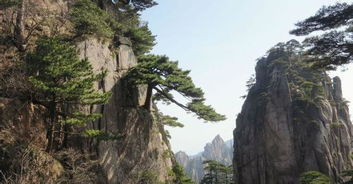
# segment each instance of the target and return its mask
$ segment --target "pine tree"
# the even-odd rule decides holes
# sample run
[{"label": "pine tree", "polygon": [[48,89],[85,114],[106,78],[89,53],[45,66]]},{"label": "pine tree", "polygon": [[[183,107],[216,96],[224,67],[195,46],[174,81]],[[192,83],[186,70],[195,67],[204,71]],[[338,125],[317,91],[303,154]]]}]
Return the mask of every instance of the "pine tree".
[{"label": "pine tree", "polygon": [[310,17],[303,21],[296,24],[297,28],[291,31],[291,34],[301,36],[308,35],[314,32],[321,31],[326,31],[323,34],[307,38],[304,42],[304,45],[307,49],[306,55],[308,61],[312,62],[314,67],[318,68],[322,68],[330,70],[334,69],[338,66],[353,62],[353,44],[352,39],[353,25],[351,20],[353,19],[353,4],[341,3],[334,4],[336,5],[321,8],[315,15]]},{"label": "pine tree", "polygon": [[[135,68],[130,69],[126,77],[129,82],[136,85],[141,84],[146,84],[148,85],[146,101],[144,107],[149,110],[151,109],[151,101],[153,94],[153,90],[157,91],[154,100],[161,100],[173,103],[180,107],[186,111],[195,113],[199,118],[208,121],[221,121],[226,119],[224,115],[219,114],[210,106],[204,104],[205,99],[203,91],[195,86],[189,75],[190,71],[185,71],[179,68],[177,62],[170,61],[168,57],[164,56],[150,55],[143,55],[138,58],[139,63]],[[177,101],[170,92],[177,92],[187,99],[190,102],[186,105]]]},{"label": "pine tree", "polygon": [[172,169],[173,173],[173,178],[174,178],[172,182],[174,184],[193,184],[195,183],[191,180],[192,179],[188,177],[184,171],[184,169],[179,164],[175,164]]},{"label": "pine tree", "polygon": [[117,22],[105,11],[98,7],[95,3],[90,0],[77,0],[72,5],[70,9],[70,13],[69,14],[70,20],[74,25],[75,34],[78,36],[89,35],[95,35],[102,38],[111,38],[114,36],[114,32],[119,26]]},{"label": "pine tree", "polygon": [[136,11],[142,11],[146,9],[154,6],[158,4],[153,0],[112,0],[112,2],[118,6],[120,7],[118,8],[124,8],[124,6],[129,8],[133,8],[135,12]]},{"label": "pine tree", "polygon": [[141,11],[156,5],[158,4],[154,1],[152,0],[131,0],[131,2],[133,6],[136,10]]},{"label": "pine tree", "polygon": [[226,166],[223,164],[213,160],[207,160],[202,163],[205,165],[204,169],[206,173],[202,179],[200,183],[201,184],[234,184],[233,177],[232,165],[228,166]]},{"label": "pine tree", "polygon": [[[121,7],[117,5],[116,11],[112,12],[111,8],[105,8],[102,5],[98,6],[101,2],[95,2],[91,0],[77,0],[70,6],[69,19],[74,24],[74,37],[93,35],[99,38],[112,39],[116,35],[127,37],[131,40],[134,54],[138,56],[149,52],[155,44],[155,37],[149,29],[147,23],[142,23],[140,19],[140,14],[130,7]],[[152,1],[136,1],[132,1],[132,4],[140,4],[139,7],[149,7],[156,3]]]},{"label": "pine tree", "polygon": [[[46,108],[48,112],[48,150],[49,151],[58,146],[55,142],[63,132],[63,126],[67,132],[68,125],[73,125],[84,126],[86,122],[99,118],[101,114],[85,114],[74,107],[96,104],[103,104],[107,102],[111,93],[103,93],[99,92],[94,89],[94,82],[104,79],[105,73],[103,70],[100,74],[94,74],[92,68],[87,59],[79,59],[75,47],[57,38],[43,38],[38,40],[36,49],[28,55],[26,63],[30,82],[32,83],[36,91],[35,100]],[[87,129],[84,133],[85,136],[92,137],[98,137],[104,135],[98,130],[91,130]]]}]

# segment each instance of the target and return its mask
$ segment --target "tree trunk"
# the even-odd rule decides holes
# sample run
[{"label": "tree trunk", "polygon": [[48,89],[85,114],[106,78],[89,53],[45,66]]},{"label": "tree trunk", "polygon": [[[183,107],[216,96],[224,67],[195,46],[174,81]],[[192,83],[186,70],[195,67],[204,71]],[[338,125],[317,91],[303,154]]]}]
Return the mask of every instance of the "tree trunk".
[{"label": "tree trunk", "polygon": [[25,0],[22,0],[19,6],[17,11],[16,22],[14,30],[14,39],[16,47],[21,51],[23,51],[25,50],[24,35],[25,26],[24,23],[25,5]]},{"label": "tree trunk", "polygon": [[49,152],[51,152],[52,151],[55,137],[56,118],[55,116],[56,110],[56,106],[57,106],[55,101],[56,99],[54,95],[51,104],[50,102],[49,111],[49,117],[50,119],[49,126],[47,134],[48,143],[46,151]]},{"label": "tree trunk", "polygon": [[153,89],[152,85],[148,85],[146,97],[144,107],[146,109],[149,111],[151,110],[152,98],[152,93],[153,95],[152,91]]}]

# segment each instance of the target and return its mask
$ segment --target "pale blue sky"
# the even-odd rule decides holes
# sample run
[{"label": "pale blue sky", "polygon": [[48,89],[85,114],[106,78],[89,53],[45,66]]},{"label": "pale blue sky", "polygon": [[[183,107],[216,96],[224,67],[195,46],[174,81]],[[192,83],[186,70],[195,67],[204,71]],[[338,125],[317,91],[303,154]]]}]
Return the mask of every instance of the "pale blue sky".
[{"label": "pale blue sky", "polygon": [[[191,114],[187,114],[177,107],[173,105],[161,108],[164,113],[178,117],[185,124],[185,128],[168,128],[172,137],[171,142],[173,151],[183,150],[190,154],[194,154],[203,150],[203,146],[219,133],[225,140],[232,139],[236,116],[240,112],[243,101],[240,97],[246,93],[245,83],[253,73],[257,58],[261,57],[270,48],[278,42],[287,41],[295,37],[288,34],[289,30],[293,29],[295,23],[315,13],[321,6],[331,4],[337,1],[327,0],[157,0],[159,5],[143,12],[143,20],[148,21],[153,34],[157,35],[157,44],[151,53],[167,55],[173,60],[178,60],[181,68],[192,70],[191,75],[196,85],[204,90],[208,102],[219,112],[226,115],[228,119],[223,122],[206,124],[196,118]],[[348,71],[344,75],[343,83],[353,76],[353,72]],[[353,94],[351,98],[346,96],[348,100],[353,101]],[[353,89],[349,90],[344,90],[352,93]],[[353,2],[351,1],[338,1],[340,2]]]}]

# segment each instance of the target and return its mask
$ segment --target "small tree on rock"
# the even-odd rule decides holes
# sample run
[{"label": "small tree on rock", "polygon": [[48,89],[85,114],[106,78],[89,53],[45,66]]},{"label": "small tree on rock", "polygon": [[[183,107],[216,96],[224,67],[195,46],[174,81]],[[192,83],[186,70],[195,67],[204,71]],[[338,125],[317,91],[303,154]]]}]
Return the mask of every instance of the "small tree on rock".
[{"label": "small tree on rock", "polygon": [[[73,107],[96,104],[103,104],[107,102],[111,93],[101,93],[94,89],[94,82],[104,79],[105,73],[103,70],[101,74],[94,74],[93,70],[87,59],[79,59],[77,51],[75,47],[56,38],[44,38],[38,40],[36,49],[28,55],[26,63],[29,77],[29,81],[33,84],[36,92],[35,101],[47,108],[48,116],[48,152],[59,145],[54,145],[63,133],[67,135],[67,130],[63,131],[63,125],[79,125],[84,126],[87,121],[94,120],[100,117],[100,114],[85,114],[78,110],[73,110]],[[102,132],[95,130],[90,130],[86,129],[84,133],[85,136],[94,137],[102,136]]]},{"label": "small tree on rock", "polygon": [[[226,119],[224,115],[219,114],[210,106],[204,104],[205,99],[203,91],[195,86],[190,76],[189,75],[190,71],[180,69],[177,62],[170,61],[168,57],[164,56],[150,55],[143,55],[138,58],[139,63],[135,68],[130,69],[126,77],[130,83],[137,85],[140,84],[147,84],[148,88],[147,91],[147,95],[144,107],[149,110],[151,109],[151,101],[154,89],[156,92],[154,100],[161,100],[173,103],[180,107],[186,111],[195,113],[199,118],[208,121],[221,121]],[[186,104],[181,103],[176,100],[170,92],[177,92],[190,101]]]}]

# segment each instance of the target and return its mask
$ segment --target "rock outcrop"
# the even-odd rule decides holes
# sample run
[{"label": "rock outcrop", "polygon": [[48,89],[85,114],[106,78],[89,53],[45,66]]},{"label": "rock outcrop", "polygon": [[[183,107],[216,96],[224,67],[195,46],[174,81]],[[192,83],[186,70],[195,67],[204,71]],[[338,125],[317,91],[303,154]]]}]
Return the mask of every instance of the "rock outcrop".
[{"label": "rock outcrop", "polygon": [[232,163],[232,159],[233,153],[232,142],[234,141],[230,140],[225,142],[224,141],[218,134],[213,140],[211,143],[207,143],[204,148],[204,151],[196,155],[190,156],[189,156],[184,152],[180,151],[175,154],[176,161],[184,168],[189,177],[193,179],[196,183],[199,183],[203,177],[205,173],[204,172],[203,161],[208,160],[214,160],[221,163],[225,165],[231,165]]},{"label": "rock outcrop", "polygon": [[90,60],[95,71],[99,71],[105,68],[108,72],[107,77],[99,84],[97,84],[97,88],[105,92],[109,91],[113,94],[108,104],[100,106],[92,106],[88,111],[102,113],[104,117],[92,124],[93,128],[98,129],[110,134],[119,134],[124,135],[123,140],[115,141],[102,141],[96,144],[90,145],[88,149],[96,148],[99,160],[107,175],[109,183],[136,183],[136,177],[146,171],[158,176],[159,180],[163,183],[168,177],[168,168],[172,168],[172,162],[170,157],[163,157],[169,150],[169,144],[163,134],[163,128],[157,125],[150,113],[141,107],[145,103],[146,97],[146,86],[141,86],[135,87],[129,86],[122,80],[124,75],[131,67],[136,65],[137,61],[131,48],[131,44],[128,39],[120,37],[117,43],[118,48],[114,51],[109,50],[109,43],[104,43],[94,39],[89,39],[82,42],[78,43],[78,47],[81,51],[81,56]]},{"label": "rock outcrop", "polygon": [[[73,41],[77,46],[80,56],[89,60],[94,70],[98,72],[106,69],[107,75],[104,80],[96,84],[97,89],[107,92],[113,92],[108,104],[92,106],[84,110],[89,113],[98,112],[103,115],[100,119],[89,124],[90,127],[115,135],[123,135],[123,139],[99,141],[78,138],[70,135],[69,147],[78,152],[88,154],[99,161],[99,173],[103,178],[91,182],[94,183],[135,184],[145,176],[152,176],[159,182],[164,182],[169,179],[173,159],[170,153],[170,146],[164,132],[163,126],[154,120],[152,113],[141,107],[146,99],[146,87],[142,85],[138,86],[131,86],[124,82],[124,76],[128,69],[136,65],[137,61],[132,49],[132,45],[129,39],[117,36],[112,40],[100,40],[91,35]],[[13,98],[0,98],[0,113],[1,117],[0,132],[8,129],[21,130],[15,137],[25,138],[24,142],[32,142],[32,136],[27,136],[34,132],[37,136],[38,151],[44,152],[47,143],[45,121],[42,114],[33,115],[32,111],[36,112],[43,107],[17,99],[16,95],[12,95]],[[50,17],[47,13],[52,12],[56,15],[67,15],[69,1],[62,0],[56,1],[44,0],[40,1],[32,0],[23,0],[24,6],[28,12],[22,16],[24,26],[21,34],[28,35],[30,24],[35,20],[41,20],[42,16]],[[0,9],[0,30],[4,31],[10,25],[8,21],[9,15],[17,15],[10,10],[4,11]],[[33,40],[40,35],[50,34],[50,29],[44,25],[33,30]],[[1,59],[8,60],[9,50],[4,42],[0,42]],[[0,153],[0,170],[3,165],[2,153],[7,153],[8,149]],[[63,24],[59,31],[65,31],[66,25]],[[12,53],[21,52],[21,50],[11,49]],[[0,86],[0,91],[3,95],[3,86]],[[30,39],[27,43],[35,43]],[[53,162],[57,163],[56,159],[52,158]],[[68,22],[64,18],[62,22]],[[41,12],[37,10],[48,10]]]},{"label": "rock outcrop", "polygon": [[299,50],[300,46],[297,41],[291,41],[285,44],[280,44],[269,51],[268,56],[261,58],[258,62],[256,68],[256,81],[250,89],[241,112],[237,118],[234,133],[235,146],[234,158],[235,182],[250,184],[294,184],[299,183],[299,178],[302,173],[309,171],[318,171],[329,176],[334,183],[338,182],[342,171],[352,168],[352,160],[350,156],[352,152],[352,127],[346,102],[342,97],[341,82],[337,76],[332,80],[325,72],[312,69],[302,62]]}]

